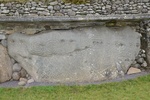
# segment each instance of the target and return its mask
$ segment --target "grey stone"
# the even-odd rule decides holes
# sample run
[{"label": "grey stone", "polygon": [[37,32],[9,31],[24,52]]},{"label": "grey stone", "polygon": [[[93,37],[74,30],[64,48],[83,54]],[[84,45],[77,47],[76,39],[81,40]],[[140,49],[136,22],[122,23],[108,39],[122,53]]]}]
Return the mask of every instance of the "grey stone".
[{"label": "grey stone", "polygon": [[129,0],[125,0],[125,3],[129,3]]},{"label": "grey stone", "polygon": [[64,16],[64,14],[62,13],[55,13],[54,16]]},{"label": "grey stone", "polygon": [[136,10],[131,10],[132,14],[137,14],[139,12]]},{"label": "grey stone", "polygon": [[73,11],[78,11],[78,9],[76,8],[72,8]]},{"label": "grey stone", "polygon": [[71,9],[71,6],[69,5],[67,6],[63,7],[66,9]]},{"label": "grey stone", "polygon": [[31,77],[29,74],[26,74],[26,77],[28,80],[32,78]]},{"label": "grey stone", "polygon": [[71,16],[75,16],[76,14],[77,13],[71,10],[68,10],[68,15]]},{"label": "grey stone", "polygon": [[23,81],[26,82],[29,81],[25,78],[20,78],[19,81]]},{"label": "grey stone", "polygon": [[4,14],[8,14],[9,12],[9,10],[2,10],[1,13]]},{"label": "grey stone", "polygon": [[140,55],[144,58],[146,58],[146,54],[142,54]]},{"label": "grey stone", "polygon": [[142,65],[141,63],[142,68],[143,67],[147,67],[147,62],[145,60]]},{"label": "grey stone", "polygon": [[142,0],[142,2],[146,2],[144,3],[149,2],[150,2],[149,0]]},{"label": "grey stone", "polygon": [[136,60],[138,61],[137,62],[140,64],[142,64],[144,62],[144,58],[140,58]]},{"label": "grey stone", "polygon": [[6,39],[6,38],[5,34],[0,34],[0,40],[5,39]]},{"label": "grey stone", "polygon": [[88,6],[84,6],[83,9],[83,10],[87,10],[88,8]]},{"label": "grey stone", "polygon": [[146,9],[142,9],[142,13],[147,13],[149,11]]},{"label": "grey stone", "polygon": [[146,51],[145,50],[141,50],[142,53],[146,53]]},{"label": "grey stone", "polygon": [[15,61],[12,57],[11,59],[11,63],[14,64],[15,62]]},{"label": "grey stone", "polygon": [[18,85],[21,86],[25,86],[26,84],[26,82],[25,81],[22,81],[18,82]]},{"label": "grey stone", "polygon": [[[20,63],[23,68],[32,76],[35,81],[42,82],[62,82],[60,83],[69,82],[73,82],[94,81],[103,80],[117,77],[119,73],[118,74],[118,69],[125,73],[128,69],[136,56],[140,50],[140,46],[136,46],[136,44],[140,44],[140,37],[139,39],[140,34],[136,32],[129,27],[120,28],[118,29],[114,28],[110,28],[97,26],[97,27],[79,28],[71,30],[60,30],[48,31],[41,34],[33,35],[19,34],[15,34],[9,35],[8,40],[8,49],[9,53],[16,61]],[[121,68],[117,68],[115,64],[119,62]],[[22,43],[19,42],[22,41]]]},{"label": "grey stone", "polygon": [[3,2],[2,4],[1,2],[0,7],[4,7],[5,6]]},{"label": "grey stone", "polygon": [[59,3],[56,1],[52,2],[50,2],[51,7],[53,5],[57,5]]},{"label": "grey stone", "polygon": [[44,8],[36,8],[36,10],[40,11],[44,11],[46,9]]},{"label": "grey stone", "polygon": [[53,10],[53,6],[48,6],[48,10]]},{"label": "grey stone", "polygon": [[19,12],[17,10],[14,15],[17,16],[19,16]]},{"label": "grey stone", "polygon": [[37,8],[35,7],[31,7],[31,10],[35,10]]},{"label": "grey stone", "polygon": [[38,11],[37,15],[38,14],[40,16],[49,16],[51,14],[48,12],[42,11]]},{"label": "grey stone", "polygon": [[34,79],[30,79],[26,82],[29,84],[34,82]]},{"label": "grey stone", "polygon": [[16,4],[17,9],[18,8],[21,7],[21,4]]},{"label": "grey stone", "polygon": [[13,66],[13,72],[19,72],[21,70],[21,66],[17,63],[16,62]]},{"label": "grey stone", "polygon": [[1,45],[0,46],[0,83],[3,82],[7,81],[11,79],[12,71],[12,64],[7,52],[7,49]]},{"label": "grey stone", "polygon": [[20,78],[20,73],[18,72],[13,72],[12,77],[13,80],[19,80]]},{"label": "grey stone", "polygon": [[7,47],[7,40],[2,40],[1,43],[4,47]]},{"label": "grey stone", "polygon": [[[29,11],[31,9],[29,8],[24,8],[25,11]],[[37,10],[38,10],[38,9],[37,8]]]},{"label": "grey stone", "polygon": [[20,74],[22,78],[26,77],[27,73],[25,69],[21,69]]},{"label": "grey stone", "polygon": [[137,63],[137,64],[132,65],[132,67],[137,68],[141,68],[140,64]]},{"label": "grey stone", "polygon": [[55,11],[58,11],[62,8],[58,5],[55,5],[54,8]]},{"label": "grey stone", "polygon": [[37,3],[33,1],[31,2],[32,6],[32,7],[36,7],[37,5]]},{"label": "grey stone", "polygon": [[1,10],[7,10],[7,7],[3,6],[5,7],[1,7]]},{"label": "grey stone", "polygon": [[137,64],[137,62],[135,61],[133,61],[132,64],[133,65]]}]

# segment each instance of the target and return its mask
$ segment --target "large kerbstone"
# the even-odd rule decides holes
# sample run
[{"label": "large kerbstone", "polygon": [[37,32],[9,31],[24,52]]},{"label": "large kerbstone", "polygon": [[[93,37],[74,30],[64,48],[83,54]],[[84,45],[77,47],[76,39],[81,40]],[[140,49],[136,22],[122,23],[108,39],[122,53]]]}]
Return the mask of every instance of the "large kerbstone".
[{"label": "large kerbstone", "polygon": [[19,62],[24,69],[26,69],[29,74],[33,77],[35,81],[44,82],[72,82],[95,81],[108,79],[115,78],[121,75],[126,72],[130,65],[137,55],[140,50],[140,34],[136,32],[130,27],[119,28],[95,27],[91,28],[90,26],[85,28],[81,28],[70,30],[55,30],[44,32],[40,34],[33,35],[17,34],[13,34],[8,37],[8,47],[9,53],[13,58]]},{"label": "large kerbstone", "polygon": [[1,45],[0,46],[0,83],[3,82],[7,81],[11,79],[12,71],[12,66],[11,61],[8,55],[6,48]]}]

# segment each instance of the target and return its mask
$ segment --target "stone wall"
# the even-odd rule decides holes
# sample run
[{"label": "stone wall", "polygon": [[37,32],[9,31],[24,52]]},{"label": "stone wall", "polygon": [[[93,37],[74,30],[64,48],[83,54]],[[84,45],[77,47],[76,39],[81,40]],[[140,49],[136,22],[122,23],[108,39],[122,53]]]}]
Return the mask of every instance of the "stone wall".
[{"label": "stone wall", "polygon": [[[109,79],[113,79],[117,77],[123,77],[127,72],[130,67],[139,68],[137,69],[144,70],[145,68],[149,68],[146,61],[145,48],[142,48],[140,39],[145,37],[141,34],[146,34],[141,22],[118,22],[103,22],[96,26],[90,26],[94,24],[89,23],[85,25],[79,24],[76,25],[81,27],[75,27],[72,29],[56,29],[44,28],[52,24],[47,24],[23,23],[25,24],[17,23],[3,23],[1,29],[0,38],[2,48],[5,48],[5,54],[9,57],[6,59],[11,59],[5,63],[10,63],[9,72],[10,76],[6,78],[3,82],[10,80],[20,80],[19,84],[24,84],[29,83],[34,81],[41,82],[59,82],[63,83],[70,82],[82,82],[86,81],[91,82],[96,81],[100,81]],[[1,70],[7,70],[2,68],[1,68]]]},{"label": "stone wall", "polygon": [[5,3],[0,3],[0,82],[3,82],[15,80],[20,80],[19,85],[25,85],[26,83],[30,83],[34,81],[41,82],[58,82],[62,83],[71,82],[87,82],[100,81],[122,77],[127,73],[130,67],[138,68],[142,71],[149,68],[150,64],[150,48],[149,44],[150,30],[150,0],[95,0],[91,2],[84,4],[77,5],[69,3],[64,3],[59,0],[52,2],[46,3],[30,1],[23,4],[15,2]]},{"label": "stone wall", "polygon": [[91,16],[110,15],[117,15],[124,14],[122,15],[131,14],[140,14],[149,13],[150,15],[150,1],[148,0],[95,0],[85,4],[81,4],[77,5],[76,4],[66,3],[62,2],[62,0],[51,1],[47,3],[39,2],[35,2],[31,0],[30,2],[23,3],[23,4],[15,2],[3,3],[0,4],[0,16]]}]

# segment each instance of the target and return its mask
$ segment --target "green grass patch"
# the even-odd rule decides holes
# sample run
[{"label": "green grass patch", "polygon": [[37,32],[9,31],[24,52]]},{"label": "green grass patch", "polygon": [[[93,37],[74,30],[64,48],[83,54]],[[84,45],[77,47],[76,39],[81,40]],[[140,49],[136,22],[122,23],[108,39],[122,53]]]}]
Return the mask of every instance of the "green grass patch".
[{"label": "green grass patch", "polygon": [[100,85],[96,85],[78,86],[42,86],[27,88],[0,88],[0,100],[150,100],[149,94],[150,92],[150,88],[149,90],[150,84],[150,75],[142,77],[132,80],[130,80],[122,82],[110,83]]}]

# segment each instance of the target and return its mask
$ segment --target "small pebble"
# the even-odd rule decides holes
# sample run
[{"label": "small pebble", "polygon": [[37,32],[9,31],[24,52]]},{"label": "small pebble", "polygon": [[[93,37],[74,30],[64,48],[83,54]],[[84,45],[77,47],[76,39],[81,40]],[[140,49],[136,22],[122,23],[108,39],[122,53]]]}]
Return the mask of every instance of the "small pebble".
[{"label": "small pebble", "polygon": [[23,76],[23,78],[26,77],[27,72],[26,71],[26,70],[22,68],[20,72],[22,78]]},{"label": "small pebble", "polygon": [[141,67],[140,64],[136,63],[138,64],[134,64],[133,67],[136,68],[140,68]]},{"label": "small pebble", "polygon": [[25,78],[20,78],[19,81],[23,81],[27,82],[28,80]]},{"label": "small pebble", "polygon": [[18,85],[21,86],[25,86],[26,84],[26,82],[25,81],[22,81],[18,82]]},{"label": "small pebble", "polygon": [[19,80],[20,76],[21,75],[17,72],[14,72],[12,75],[13,80]]},{"label": "small pebble", "polygon": [[144,63],[144,58],[140,58],[136,60],[138,61],[137,62],[140,64]]},{"label": "small pebble", "polygon": [[146,58],[146,54],[144,54],[140,55],[144,58]]},{"label": "small pebble", "polygon": [[128,71],[127,74],[131,74],[140,73],[142,71],[140,69],[131,67]]},{"label": "small pebble", "polygon": [[145,60],[143,64],[140,65],[143,67],[147,67],[147,62]]},{"label": "small pebble", "polygon": [[19,72],[21,70],[21,66],[17,63],[16,62],[13,66],[13,72]]},{"label": "small pebble", "polygon": [[30,79],[26,82],[29,84],[34,82],[34,79]]}]

